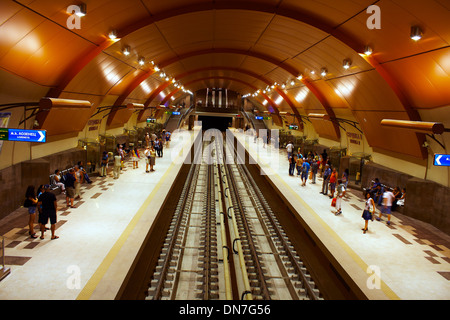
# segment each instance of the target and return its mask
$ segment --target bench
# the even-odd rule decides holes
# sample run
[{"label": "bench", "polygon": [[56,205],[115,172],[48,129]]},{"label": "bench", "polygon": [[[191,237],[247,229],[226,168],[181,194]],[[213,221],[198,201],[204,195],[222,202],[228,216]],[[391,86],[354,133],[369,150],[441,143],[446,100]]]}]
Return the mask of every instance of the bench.
[{"label": "bench", "polygon": [[[54,173],[49,175],[49,179],[50,191],[56,195],[61,194],[62,192],[61,187],[55,184],[54,178],[55,174]],[[65,176],[69,171],[69,170],[74,168],[74,167],[63,170],[61,170],[60,173],[61,177]]]}]

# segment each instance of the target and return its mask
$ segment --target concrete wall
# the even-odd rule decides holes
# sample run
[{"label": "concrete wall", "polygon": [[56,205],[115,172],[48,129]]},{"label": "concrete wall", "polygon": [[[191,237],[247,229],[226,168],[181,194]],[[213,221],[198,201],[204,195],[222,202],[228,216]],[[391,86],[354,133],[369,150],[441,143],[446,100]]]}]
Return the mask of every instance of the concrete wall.
[{"label": "concrete wall", "polygon": [[49,175],[53,173],[56,168],[62,170],[73,166],[79,161],[86,161],[86,150],[75,148],[69,150],[53,154],[53,155],[34,160],[24,161],[9,167],[0,170],[0,200],[1,204],[0,219],[6,216],[18,208],[23,205],[24,198],[26,190],[29,185],[34,185],[36,192],[39,185],[49,183]]},{"label": "concrete wall", "polygon": [[11,212],[15,210],[23,204],[25,197],[25,193],[28,185],[34,185],[36,190],[40,184],[48,183],[49,179],[49,162],[42,159],[36,159],[38,160],[25,161],[6,168],[0,171],[0,200],[2,204],[0,214],[0,219],[6,216]]},{"label": "concrete wall", "polygon": [[417,219],[428,223],[449,234],[450,234],[450,210],[448,206],[450,202],[450,188],[441,185],[434,182],[416,178],[413,178],[408,180],[406,188],[407,190],[407,199],[405,202],[405,207],[404,214]]}]

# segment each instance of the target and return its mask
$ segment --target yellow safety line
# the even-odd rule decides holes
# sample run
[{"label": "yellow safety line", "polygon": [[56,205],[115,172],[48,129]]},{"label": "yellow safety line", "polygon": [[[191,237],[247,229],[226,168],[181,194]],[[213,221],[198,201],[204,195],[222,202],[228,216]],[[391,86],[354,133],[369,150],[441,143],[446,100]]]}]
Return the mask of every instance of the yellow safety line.
[{"label": "yellow safety line", "polygon": [[[115,243],[105,258],[78,295],[77,300],[88,300],[92,295],[95,289],[109,268],[134,228],[144,212],[147,208],[151,202],[161,186],[165,181],[165,177],[172,172],[173,165],[174,167],[177,162],[173,162],[168,168],[165,173],[161,178],[158,183],[139,209],[125,229],[119,238]],[[182,147],[178,156],[180,156],[184,150]],[[195,133],[191,133],[191,136]]]},{"label": "yellow safety line", "polygon": [[[368,265],[363,261],[359,255],[355,253],[347,243],[321,218],[303,199],[300,195],[293,190],[277,173],[273,173],[276,177],[296,198],[312,215],[335,240],[350,256],[362,269],[365,272],[367,272]],[[389,299],[394,300],[401,300],[390,287],[381,279],[381,289],[386,295]],[[247,150],[250,150],[250,147],[247,141],[244,140]],[[258,159],[261,160],[259,156],[258,154]]]}]

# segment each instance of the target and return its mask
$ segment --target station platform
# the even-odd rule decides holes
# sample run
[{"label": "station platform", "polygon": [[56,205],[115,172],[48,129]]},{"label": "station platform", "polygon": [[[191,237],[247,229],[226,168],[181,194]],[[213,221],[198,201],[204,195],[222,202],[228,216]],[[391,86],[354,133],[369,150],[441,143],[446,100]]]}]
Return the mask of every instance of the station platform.
[{"label": "station platform", "polygon": [[329,197],[321,194],[322,178],[317,178],[313,185],[310,179],[304,187],[299,176],[289,176],[288,171],[289,167],[286,150],[264,145],[260,138],[255,142],[253,136],[233,130],[235,136],[261,168],[261,172],[269,178],[329,251],[370,300],[450,300],[450,237],[431,225],[392,211],[390,226],[386,224],[387,218],[383,216],[381,221],[369,221],[368,233],[363,234],[364,220],[361,218],[365,202],[362,191],[348,189],[342,204],[343,214],[336,216]]},{"label": "station platform", "polygon": [[[58,196],[58,220],[56,233],[60,238],[52,241],[48,231],[44,240],[28,237],[28,214],[25,208],[18,209],[0,222],[0,234],[6,238],[6,262],[12,273],[0,282],[0,300],[110,300],[114,299],[181,166],[185,156],[184,150],[190,147],[200,130],[173,133],[170,147],[164,150],[164,157],[156,159],[155,172],[145,174],[145,162],[141,159],[138,169],[133,169],[131,161],[126,162],[119,179],[113,179],[112,172],[105,178],[95,177],[92,184],[82,184],[82,199],[77,201],[73,209],[66,207],[64,194]],[[364,235],[361,230],[364,222],[361,216],[364,203],[361,191],[349,190],[343,204],[343,214],[335,217],[329,198],[319,193],[322,181],[319,177],[316,184],[307,183],[305,187],[300,186],[300,177],[289,177],[286,151],[263,146],[261,141],[254,142],[252,137],[234,130],[234,134],[272,181],[336,259],[371,300],[450,300],[450,237],[432,226],[397,213],[393,214],[391,225],[376,221],[369,223],[369,231]],[[374,270],[380,279],[374,279]],[[274,161],[276,153],[280,161]]]},{"label": "station platform", "polygon": [[[146,173],[142,151],[138,169],[134,169],[131,160],[127,160],[118,179],[113,178],[112,167],[109,168],[107,177],[93,177],[91,184],[83,183],[81,189],[82,195],[80,200],[75,200],[73,208],[67,208],[64,194],[58,195],[58,220],[55,233],[60,239],[50,240],[51,234],[47,231],[43,240],[30,238],[28,234],[28,213],[26,208],[20,208],[0,221],[0,235],[5,237],[6,264],[12,272],[0,282],[0,300],[110,300],[114,299],[139,249],[170,189],[196,136],[201,130],[173,132],[169,148],[163,149],[163,157],[156,157],[155,172]],[[37,235],[41,234],[36,226]]]}]

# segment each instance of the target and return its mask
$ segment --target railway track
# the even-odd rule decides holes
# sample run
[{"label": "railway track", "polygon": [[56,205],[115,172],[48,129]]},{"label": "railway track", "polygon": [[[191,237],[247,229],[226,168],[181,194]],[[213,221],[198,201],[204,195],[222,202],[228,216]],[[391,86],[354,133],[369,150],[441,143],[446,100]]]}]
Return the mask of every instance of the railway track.
[{"label": "railway track", "polygon": [[234,151],[222,144],[222,140],[213,138],[210,144],[204,143],[201,163],[193,164],[190,169],[175,211],[147,292],[146,300],[279,300],[322,299],[319,291],[297,252],[290,242],[280,223],[244,164],[237,164],[233,161]]}]

